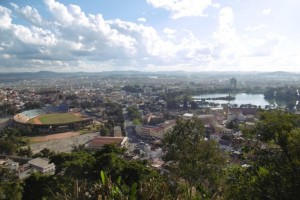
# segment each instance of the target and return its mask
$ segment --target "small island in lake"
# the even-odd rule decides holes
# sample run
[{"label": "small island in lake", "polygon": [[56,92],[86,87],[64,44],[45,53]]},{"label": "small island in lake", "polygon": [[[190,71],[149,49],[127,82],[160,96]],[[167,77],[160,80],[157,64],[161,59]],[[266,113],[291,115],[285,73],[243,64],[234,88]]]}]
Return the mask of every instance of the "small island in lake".
[{"label": "small island in lake", "polygon": [[202,100],[222,100],[231,101],[237,99],[235,97],[229,96],[224,96],[226,97],[222,97],[210,98],[202,98]]}]

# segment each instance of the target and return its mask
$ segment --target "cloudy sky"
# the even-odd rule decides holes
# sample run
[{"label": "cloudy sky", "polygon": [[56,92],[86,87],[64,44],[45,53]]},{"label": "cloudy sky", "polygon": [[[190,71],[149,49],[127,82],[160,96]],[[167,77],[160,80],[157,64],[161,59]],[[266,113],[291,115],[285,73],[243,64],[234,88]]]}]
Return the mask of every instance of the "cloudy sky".
[{"label": "cloudy sky", "polygon": [[154,71],[171,71],[176,70],[197,71],[300,71],[300,0],[167,0],[96,0],[92,1],[82,0],[33,0],[29,1],[21,0],[0,0],[0,72],[35,71],[47,70],[68,72],[79,71],[100,71],[123,70]]}]

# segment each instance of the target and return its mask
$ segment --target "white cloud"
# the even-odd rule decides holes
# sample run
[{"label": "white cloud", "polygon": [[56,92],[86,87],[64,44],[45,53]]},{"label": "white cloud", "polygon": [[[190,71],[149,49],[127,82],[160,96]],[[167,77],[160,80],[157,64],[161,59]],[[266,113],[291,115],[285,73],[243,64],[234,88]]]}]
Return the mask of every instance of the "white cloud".
[{"label": "white cloud", "polygon": [[264,28],[267,26],[264,24],[260,24],[256,26],[248,26],[244,29],[247,31],[256,31]]},{"label": "white cloud", "polygon": [[[218,27],[211,27],[215,30],[205,42],[201,40],[190,30],[177,29],[175,25],[163,24],[159,30],[148,24],[140,23],[147,20],[143,18],[138,19],[136,23],[117,19],[106,20],[101,14],[90,14],[85,12],[77,5],[66,5],[53,0],[44,0],[49,15],[45,16],[32,6],[19,7],[15,4],[11,4],[11,10],[0,5],[0,71],[39,70],[76,71],[135,70],[146,70],[150,71],[161,70],[188,70],[192,71],[209,70],[232,70],[235,65],[237,70],[253,70],[274,69],[284,66],[290,70],[289,66],[298,66],[300,62],[298,43],[291,41],[277,33],[268,31],[270,26],[253,22],[250,24],[259,24],[255,26],[245,26],[240,30],[236,25],[235,18],[239,18],[231,7],[220,8],[218,18],[209,20],[216,20]],[[191,4],[176,0],[172,1],[161,1],[147,0],[155,3],[156,7],[164,8],[170,11],[173,18],[191,16],[192,13],[186,14]],[[26,20],[26,25],[17,24],[16,16]],[[210,6],[219,7],[209,1],[206,7]],[[191,12],[195,14],[200,9],[192,8]],[[200,13],[203,17],[204,8]]]},{"label": "white cloud", "polygon": [[234,25],[234,15],[233,10],[229,7],[223,7],[219,12],[219,16],[218,20],[219,22],[219,26],[217,30],[213,35],[213,37],[215,40],[214,56],[217,57],[230,57],[235,56],[236,50],[239,44],[240,40],[237,36],[236,31],[236,29]]},{"label": "white cloud", "polygon": [[0,26],[1,28],[5,28],[6,29],[10,27],[12,19],[11,18],[11,11],[8,9],[4,7],[0,6]]},{"label": "white cloud", "polygon": [[[54,70],[64,65],[66,69],[76,69],[80,64],[82,70],[97,70],[97,66],[102,66],[99,70],[108,70],[117,69],[121,67],[128,69],[137,69],[141,70],[140,66],[148,66],[152,65],[163,66],[172,66],[176,63],[176,65],[189,66],[194,62],[206,58],[209,53],[211,48],[208,44],[201,42],[190,32],[185,30],[179,31],[169,28],[165,28],[160,35],[153,27],[117,19],[113,20],[105,20],[101,14],[85,14],[78,5],[67,5],[51,0],[45,0],[46,6],[51,15],[46,22],[36,9],[28,6],[21,8],[14,4],[11,4],[15,12],[31,23],[31,27],[17,24],[12,24],[11,17],[11,12],[9,9],[2,7],[0,31],[0,41],[6,41],[0,44],[0,54],[4,60],[0,66],[13,68],[21,64],[24,68],[35,70],[37,66],[43,67],[47,69],[52,66]],[[3,32],[4,28],[9,29]],[[104,67],[109,67],[109,69],[104,69]],[[190,59],[196,59],[191,62]]]},{"label": "white cloud", "polygon": [[168,28],[164,28],[163,30],[163,34],[164,33],[168,35],[172,35],[176,33],[177,31],[173,29]]},{"label": "white cloud", "polygon": [[264,9],[262,12],[263,15],[270,15],[272,11],[272,9],[270,8],[266,8],[268,9]]},{"label": "white cloud", "polygon": [[[219,26],[213,36],[214,41],[215,44],[213,48],[213,60],[209,64],[209,69],[222,70],[238,70],[245,71],[254,70],[261,71],[265,69],[264,71],[273,70],[272,66],[278,67],[278,63],[271,63],[276,60],[280,60],[284,57],[281,51],[282,45],[285,43],[286,39],[277,33],[266,33],[257,35],[254,31],[264,28],[264,24],[252,27],[248,26],[246,29],[246,35],[236,29],[235,24],[235,18],[233,10],[228,7],[220,9],[219,16]],[[232,68],[236,65],[236,69]],[[278,53],[280,49],[280,53]]]},{"label": "white cloud", "polygon": [[220,5],[216,4],[212,4],[212,0],[146,0],[148,3],[157,8],[162,8],[166,10],[171,12],[171,16],[173,19],[177,19],[182,17],[201,16],[206,16],[206,14],[204,14],[205,9],[210,6],[217,7]]},{"label": "white cloud", "polygon": [[42,21],[43,21],[42,18],[39,13],[36,9],[29,6],[25,6],[25,7],[19,10],[20,13],[25,19],[29,21],[33,24],[37,25],[41,25]]},{"label": "white cloud", "polygon": [[142,22],[147,22],[146,18],[138,18],[137,21]]}]

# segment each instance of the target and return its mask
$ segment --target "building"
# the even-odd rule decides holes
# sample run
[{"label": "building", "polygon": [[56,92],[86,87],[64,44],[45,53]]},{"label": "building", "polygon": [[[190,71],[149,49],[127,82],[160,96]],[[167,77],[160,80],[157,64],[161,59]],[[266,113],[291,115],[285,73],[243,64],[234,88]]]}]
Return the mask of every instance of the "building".
[{"label": "building", "polygon": [[106,137],[96,136],[95,138],[90,141],[89,142],[87,145],[90,149],[94,150],[101,149],[103,146],[112,144],[114,145],[123,147],[126,146],[128,138],[126,137]]},{"label": "building", "polygon": [[29,161],[28,162],[29,165],[35,170],[42,173],[50,173],[55,171],[55,165],[53,163],[49,163],[49,161],[41,158],[37,158],[33,159]]},{"label": "building", "polygon": [[230,81],[230,88],[236,88],[237,84],[237,80],[235,78],[231,78]]},{"label": "building", "polygon": [[114,126],[114,135],[112,136],[117,137],[122,137],[122,135],[121,126]]},{"label": "building", "polygon": [[207,125],[211,126],[216,123],[216,121],[214,115],[199,115],[198,118],[205,124],[203,125]]},{"label": "building", "polygon": [[186,113],[181,117],[186,120],[192,119],[194,115],[191,113]]},{"label": "building", "polygon": [[138,135],[149,137],[160,137],[160,138],[164,136],[167,132],[171,131],[176,124],[176,121],[174,120],[170,120],[163,123],[159,124],[156,126],[151,126],[145,125],[136,127],[136,131]]}]

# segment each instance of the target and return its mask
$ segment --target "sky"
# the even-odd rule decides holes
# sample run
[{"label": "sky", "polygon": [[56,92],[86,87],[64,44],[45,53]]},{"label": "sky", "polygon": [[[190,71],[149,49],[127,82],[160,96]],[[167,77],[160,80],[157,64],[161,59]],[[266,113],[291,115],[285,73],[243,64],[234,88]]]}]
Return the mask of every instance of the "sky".
[{"label": "sky", "polygon": [[174,71],[181,70],[193,72],[210,71],[283,71],[300,72],[300,0],[167,0],[96,0],[92,1],[80,0],[33,0],[29,1],[21,0],[0,0],[0,72],[26,72],[45,71],[68,72],[84,71],[89,72],[134,70],[139,71]]}]

